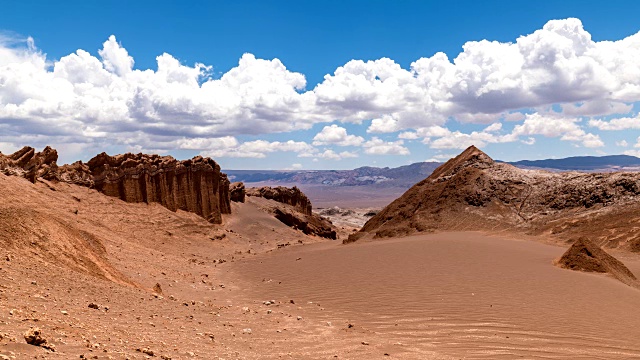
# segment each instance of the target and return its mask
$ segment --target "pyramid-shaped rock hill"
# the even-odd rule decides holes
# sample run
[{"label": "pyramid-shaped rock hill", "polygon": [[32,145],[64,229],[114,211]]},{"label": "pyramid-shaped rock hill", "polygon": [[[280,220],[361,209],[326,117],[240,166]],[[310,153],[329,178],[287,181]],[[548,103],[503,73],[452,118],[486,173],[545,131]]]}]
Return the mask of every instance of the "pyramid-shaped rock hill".
[{"label": "pyramid-shaped rock hill", "polygon": [[[347,242],[370,238],[381,238],[403,236],[415,233],[447,230],[460,231],[466,230],[507,231],[537,235],[542,234],[556,236],[562,241],[589,235],[600,245],[605,244],[610,247],[620,247],[634,251],[640,251],[640,239],[633,235],[634,227],[640,226],[640,173],[582,173],[576,172],[556,173],[540,170],[525,170],[494,160],[475,146],[471,146],[461,153],[438,168],[428,177],[415,185],[368,221],[358,233],[352,235]],[[615,236],[608,229],[616,226]]]},{"label": "pyramid-shaped rock hill", "polygon": [[583,237],[575,241],[573,245],[556,261],[556,265],[563,268],[579,271],[605,273],[610,275],[628,285],[634,285],[637,279],[631,271],[621,262],[607,253],[591,241]]}]

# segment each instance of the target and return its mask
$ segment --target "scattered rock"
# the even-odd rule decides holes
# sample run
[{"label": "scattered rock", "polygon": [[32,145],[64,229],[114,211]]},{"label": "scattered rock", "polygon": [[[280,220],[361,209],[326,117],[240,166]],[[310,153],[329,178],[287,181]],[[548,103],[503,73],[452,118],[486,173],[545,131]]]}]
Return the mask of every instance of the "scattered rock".
[{"label": "scattered rock", "polygon": [[55,351],[55,346],[49,343],[47,339],[42,336],[42,331],[38,328],[31,328],[24,333],[24,338],[27,344],[41,347],[47,349],[51,351]]},{"label": "scattered rock", "polygon": [[214,233],[214,234],[210,236],[210,239],[215,241],[216,240],[221,240],[225,238],[226,238],[226,233]]},{"label": "scattered rock", "polygon": [[151,356],[155,356],[155,352],[147,348],[137,348],[136,351],[139,352],[143,353],[143,354]]},{"label": "scattered rock", "polygon": [[153,288],[153,291],[158,294],[162,294],[163,293],[162,290],[161,285],[158,283],[156,283]]},{"label": "scattered rock", "polygon": [[98,304],[91,302],[93,303],[89,303],[88,306],[88,308],[96,309],[100,309],[100,306]]}]

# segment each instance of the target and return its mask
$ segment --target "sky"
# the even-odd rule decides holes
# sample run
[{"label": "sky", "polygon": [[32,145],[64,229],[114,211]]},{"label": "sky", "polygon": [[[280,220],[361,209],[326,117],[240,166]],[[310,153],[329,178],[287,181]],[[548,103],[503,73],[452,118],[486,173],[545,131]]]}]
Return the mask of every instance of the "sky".
[{"label": "sky", "polygon": [[640,21],[640,2],[634,1],[333,1],[37,1],[6,1],[0,4],[0,151],[8,154],[28,144],[39,149],[49,145],[59,150],[59,163],[87,160],[102,151],[112,154],[128,152],[158,153],[184,159],[199,155],[213,157],[225,169],[349,169],[361,166],[399,166],[421,161],[445,161],[473,143],[494,158],[509,161],[587,155],[640,154]]}]

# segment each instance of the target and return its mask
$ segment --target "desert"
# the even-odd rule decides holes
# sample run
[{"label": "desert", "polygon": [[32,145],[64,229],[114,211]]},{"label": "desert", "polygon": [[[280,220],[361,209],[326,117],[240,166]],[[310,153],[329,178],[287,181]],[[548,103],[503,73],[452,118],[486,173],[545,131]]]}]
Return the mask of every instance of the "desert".
[{"label": "desert", "polygon": [[564,0],[509,1],[341,0],[131,1],[33,0],[1,2],[0,8],[0,359],[314,360],[319,359],[372,360],[640,359],[640,2]]},{"label": "desert", "polygon": [[[30,148],[2,157],[0,231],[3,250],[0,283],[0,354],[5,358],[103,358],[303,359],[332,358],[357,359],[388,358],[414,359],[501,358],[592,358],[625,359],[639,356],[640,319],[633,314],[640,304],[640,289],[634,275],[640,271],[633,219],[626,218],[623,224],[612,223],[610,215],[636,208],[638,176],[633,173],[596,174],[598,187],[624,180],[625,187],[603,202],[588,207],[578,198],[562,202],[572,204],[569,211],[548,205],[551,222],[578,223],[564,233],[539,224],[530,213],[540,214],[541,201],[520,205],[514,192],[492,186],[496,172],[505,185],[505,171],[523,189],[522,173],[537,181],[556,176],[584,177],[590,174],[558,174],[495,163],[488,155],[473,146],[440,167],[415,187],[456,185],[453,191],[421,196],[421,205],[440,216],[431,219],[416,209],[389,217],[397,206],[415,206],[397,200],[380,210],[371,202],[368,215],[360,218],[364,225],[331,222],[319,214],[352,218],[366,209],[313,208],[311,200],[299,188],[232,186],[211,159],[196,159],[182,166],[205,163],[214,175],[200,181],[201,167],[190,167],[181,177],[170,175],[182,165],[173,159],[131,154],[116,157],[96,156],[100,159],[127,159],[131,165],[111,161],[108,177],[87,165],[57,166],[54,148],[39,152]],[[471,191],[458,184],[470,175],[485,179]],[[603,217],[612,225],[597,232],[591,227]],[[507,192],[514,207],[497,206]],[[181,195],[162,190],[158,185],[187,191]],[[414,216],[427,221],[428,226],[415,226]],[[132,196],[153,191],[157,196]],[[487,198],[485,204],[468,194]],[[415,197],[413,187],[404,196]],[[628,241],[611,241],[610,236]]]}]

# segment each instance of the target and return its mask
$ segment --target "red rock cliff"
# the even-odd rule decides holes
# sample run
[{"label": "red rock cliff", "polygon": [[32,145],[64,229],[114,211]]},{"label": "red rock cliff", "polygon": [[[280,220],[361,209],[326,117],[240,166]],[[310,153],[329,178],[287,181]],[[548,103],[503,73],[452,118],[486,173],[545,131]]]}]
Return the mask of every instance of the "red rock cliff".
[{"label": "red rock cliff", "polygon": [[86,164],[94,182],[93,187],[107,195],[117,197],[128,202],[156,202],[175,212],[179,209],[196,213],[213,223],[221,223],[221,213],[230,213],[229,194],[229,182],[225,174],[221,173],[219,165],[211,159],[198,156],[190,160],[179,161],[169,156],[164,156],[140,154],[135,155],[130,153],[114,156],[110,156],[105,153],[101,153],[92,159]]},{"label": "red rock cliff", "polygon": [[57,151],[48,147],[38,154],[32,147],[25,147],[16,153],[7,156],[0,153],[0,170],[6,174],[22,176],[34,182],[40,177],[50,180],[56,180],[93,188],[107,195],[119,198],[128,202],[156,202],[173,211],[180,209],[198,214],[213,223],[222,223],[221,214],[231,213],[229,186],[229,181],[226,174],[222,173],[218,164],[210,158],[195,157],[190,160],[179,161],[170,156],[165,156],[127,153],[122,155],[110,156],[103,152],[86,163],[79,162],[69,165],[57,166]]}]

